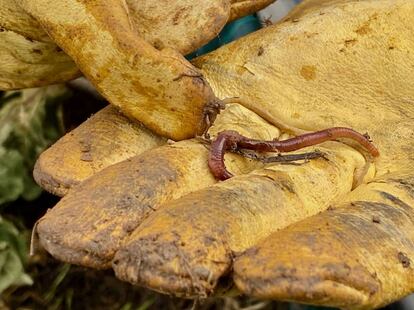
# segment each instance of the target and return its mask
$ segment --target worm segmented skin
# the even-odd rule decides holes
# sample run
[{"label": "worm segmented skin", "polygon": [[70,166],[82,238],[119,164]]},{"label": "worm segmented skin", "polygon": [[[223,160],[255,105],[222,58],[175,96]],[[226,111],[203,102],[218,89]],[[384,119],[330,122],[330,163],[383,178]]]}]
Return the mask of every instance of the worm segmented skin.
[{"label": "worm segmented skin", "polygon": [[233,176],[226,168],[224,162],[224,153],[229,150],[236,149],[237,147],[237,143],[246,138],[241,135],[235,131],[223,131],[217,136],[216,140],[212,141],[211,148],[209,154],[208,163],[210,170],[216,179],[221,180],[225,180],[230,178]]},{"label": "worm segmented skin", "polygon": [[378,157],[379,153],[378,149],[370,141],[368,137],[359,133],[352,129],[343,127],[335,127],[328,129],[302,135],[282,141],[267,141],[251,139],[245,137],[234,131],[223,131],[217,136],[216,140],[212,142],[208,163],[211,171],[215,178],[219,180],[225,180],[233,176],[226,168],[224,162],[224,153],[229,150],[234,150],[238,148],[267,152],[291,152],[306,147],[341,138],[346,138],[354,140],[364,147],[373,157]]}]

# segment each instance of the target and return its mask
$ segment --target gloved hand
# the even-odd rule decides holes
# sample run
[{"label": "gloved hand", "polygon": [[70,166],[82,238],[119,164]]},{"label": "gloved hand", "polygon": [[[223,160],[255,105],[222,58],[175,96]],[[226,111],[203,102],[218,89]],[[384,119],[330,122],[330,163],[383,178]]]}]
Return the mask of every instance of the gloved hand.
[{"label": "gloved hand", "polygon": [[[219,285],[233,278],[240,291],[252,296],[347,308],[375,308],[405,296],[414,290],[412,259],[414,255],[413,207],[414,203],[412,161],[414,131],[412,102],[414,94],[414,83],[411,77],[414,63],[412,34],[414,30],[414,3],[407,0],[345,1],[306,1],[282,23],[265,29],[220,49],[194,62],[219,98],[239,97],[238,104],[228,105],[210,130],[212,136],[225,129],[231,129],[249,137],[261,139],[285,138],[293,134],[336,126],[350,127],[360,132],[368,131],[382,155],[372,164],[358,145],[334,141],[316,147],[325,154],[324,158],[288,165],[264,164],[231,154],[226,154],[226,165],[236,176],[218,184],[207,168],[208,146],[196,139],[167,144],[163,140],[108,108],[56,144],[40,158],[35,173],[37,180],[48,189],[67,195],[39,221],[37,229],[41,244],[57,259],[94,268],[113,268],[120,279],[174,295],[196,298],[213,294]],[[145,152],[118,163],[119,159]],[[142,147],[136,141],[146,141]]]},{"label": "gloved hand", "polygon": [[[195,131],[203,131],[203,107],[215,104],[216,98],[211,89],[198,70],[189,63],[182,55],[193,51],[215,37],[230,18],[237,18],[265,6],[275,0],[247,1],[207,0],[195,6],[190,0],[158,1],[156,6],[152,0],[108,1],[87,1],[65,0],[51,2],[47,0],[36,1],[14,0],[5,2],[0,11],[0,23],[6,26],[0,47],[1,70],[0,88],[5,89],[28,87],[67,80],[76,77],[79,73],[74,63],[110,102],[118,106],[128,115],[139,120],[157,133],[175,139],[182,139],[192,137]],[[61,53],[60,47],[68,54]]]}]

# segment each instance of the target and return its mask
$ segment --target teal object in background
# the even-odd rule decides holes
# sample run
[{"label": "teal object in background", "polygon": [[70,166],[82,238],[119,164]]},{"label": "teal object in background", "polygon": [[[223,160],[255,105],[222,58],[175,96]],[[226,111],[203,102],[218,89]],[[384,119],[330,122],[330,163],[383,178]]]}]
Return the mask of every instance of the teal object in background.
[{"label": "teal object in background", "polygon": [[218,36],[207,44],[196,51],[186,56],[187,59],[191,59],[193,58],[210,52],[247,34],[255,31],[261,28],[261,24],[258,18],[254,15],[250,15],[232,22],[225,26]]}]

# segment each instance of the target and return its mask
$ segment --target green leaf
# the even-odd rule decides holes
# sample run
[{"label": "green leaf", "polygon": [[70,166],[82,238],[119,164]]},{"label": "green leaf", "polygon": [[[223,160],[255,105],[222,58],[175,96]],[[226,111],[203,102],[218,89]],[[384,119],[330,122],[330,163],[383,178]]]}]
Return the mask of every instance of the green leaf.
[{"label": "green leaf", "polygon": [[24,272],[24,263],[26,260],[27,246],[25,240],[24,235],[19,233],[19,231],[15,228],[13,224],[4,220],[0,216],[0,294],[6,289],[11,286],[31,285],[33,282],[31,278]]},{"label": "green leaf", "polygon": [[32,200],[38,197],[41,191],[32,178],[32,171],[34,164],[40,153],[58,139],[63,134],[62,103],[71,93],[65,86],[50,86],[48,87],[18,91],[4,92],[0,97],[0,205],[17,199],[21,197],[27,200]]},{"label": "green leaf", "polygon": [[4,203],[4,202],[16,200],[23,192],[25,187],[23,179],[26,172],[25,170],[23,157],[18,151],[14,150],[9,150],[0,147],[0,204]]},{"label": "green leaf", "polygon": [[63,264],[59,269],[58,274],[51,285],[47,292],[45,293],[44,298],[48,303],[52,301],[55,297],[59,286],[65,278],[67,275],[71,267],[71,265],[67,264]]},{"label": "green leaf", "polygon": [[139,306],[137,310],[146,310],[148,309],[154,304],[155,300],[154,298],[150,299],[149,299],[144,302]]}]

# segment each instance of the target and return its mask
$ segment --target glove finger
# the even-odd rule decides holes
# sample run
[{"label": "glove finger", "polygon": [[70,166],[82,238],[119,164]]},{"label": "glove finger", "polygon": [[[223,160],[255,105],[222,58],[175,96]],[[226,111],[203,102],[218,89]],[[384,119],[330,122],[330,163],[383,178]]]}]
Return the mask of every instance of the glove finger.
[{"label": "glove finger", "polygon": [[113,268],[120,279],[156,290],[186,297],[206,297],[213,292],[219,280],[231,271],[233,255],[250,247],[269,234],[290,224],[326,209],[331,201],[351,190],[355,168],[364,164],[364,159],[358,152],[346,146],[333,142],[333,148],[321,148],[327,155],[328,160],[320,158],[301,165],[275,165],[243,175],[192,193],[181,198],[167,203],[136,229],[117,253],[114,259]]},{"label": "glove finger", "polygon": [[[114,254],[127,236],[151,213],[158,209],[162,204],[217,182],[210,173],[207,164],[208,149],[206,145],[193,140],[189,140],[159,147],[104,169],[74,187],[62,200],[39,221],[37,228],[40,241],[47,251],[60,260],[71,263],[97,268],[105,268],[109,267]],[[242,133],[248,125],[254,127],[256,131],[260,128],[265,128],[258,137],[268,139],[270,133],[274,137],[278,131],[256,116],[251,112],[236,105],[229,109],[231,116],[224,113],[220,116],[234,128],[238,128]],[[229,153],[226,161],[231,170],[237,173],[246,173],[262,164],[244,159]],[[219,117],[218,124],[222,122]],[[237,116],[237,120],[231,119]]]},{"label": "glove finger", "polygon": [[403,297],[414,290],[413,278],[414,274],[412,263],[414,256],[414,232],[413,228],[414,214],[412,207],[414,203],[412,169],[404,173],[389,175],[360,187],[345,198],[343,203],[338,203],[335,208],[293,225],[286,229],[275,233],[236,259],[234,267],[234,278],[237,285],[242,292],[256,297],[286,300],[352,309],[368,309],[377,308]]},{"label": "glove finger", "polygon": [[274,0],[231,0],[231,12],[229,20],[232,21],[239,18],[243,16],[249,15],[259,11],[272,3],[276,1]]},{"label": "glove finger", "polygon": [[[63,48],[74,60],[85,75],[108,101],[118,106],[127,115],[140,121],[156,133],[177,140],[193,137],[203,126],[203,109],[206,104],[215,102],[216,98],[208,84],[197,69],[190,64],[181,54],[169,48],[158,50],[139,36],[135,31],[125,2],[113,0],[85,1],[67,0],[51,3],[47,0],[37,1],[18,0],[21,6],[37,19],[57,44]],[[65,13],[61,14],[63,6]],[[82,24],[77,23],[82,20]]]},{"label": "glove finger", "polygon": [[153,0],[128,0],[127,3],[129,9],[129,13],[136,28],[137,33],[153,46],[160,50],[169,47],[175,49],[184,55],[188,54],[203,46],[215,37],[225,25],[230,14],[230,2],[227,0],[204,0],[195,5],[193,0],[159,0],[155,6]]},{"label": "glove finger", "polygon": [[46,190],[58,196],[64,196],[72,187],[106,167],[124,160],[166,143],[166,139],[156,135],[137,122],[132,122],[120,113],[115,106],[107,106],[71,132],[67,134],[41,155],[37,161],[34,170],[34,178],[39,185]]},{"label": "glove finger", "polygon": [[[109,166],[142,153],[147,150],[167,143],[166,139],[158,136],[138,123],[134,123],[124,116],[114,106],[108,106],[62,138],[40,156],[36,163],[33,174],[36,181],[42,188],[58,196],[64,196],[71,188],[92,175]],[[209,133],[214,136],[221,131],[231,128],[237,128],[241,134],[259,138],[272,139],[279,136],[279,131],[262,120],[256,115],[236,105],[228,105],[226,112],[220,115],[215,125],[210,129]],[[252,129],[251,123],[256,124]]]}]

